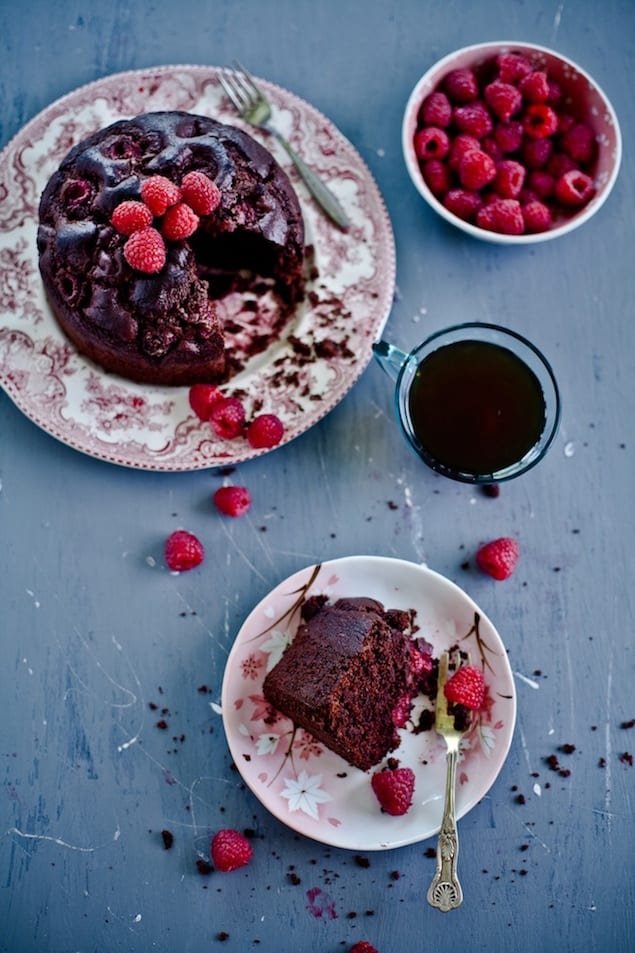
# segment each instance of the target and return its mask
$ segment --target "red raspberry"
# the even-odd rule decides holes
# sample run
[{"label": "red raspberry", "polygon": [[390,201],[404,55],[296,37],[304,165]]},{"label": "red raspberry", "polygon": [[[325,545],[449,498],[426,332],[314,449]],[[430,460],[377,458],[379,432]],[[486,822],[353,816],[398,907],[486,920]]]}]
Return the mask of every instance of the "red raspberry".
[{"label": "red raspberry", "polygon": [[460,705],[474,711],[480,709],[483,703],[485,695],[485,682],[482,670],[472,665],[463,665],[450,677],[445,686],[444,693],[448,701]]},{"label": "red raspberry", "polygon": [[246,437],[251,446],[258,449],[263,448],[272,448],[279,444],[284,434],[284,427],[280,419],[275,414],[263,414],[254,418],[246,431]]},{"label": "red raspberry", "polygon": [[181,192],[177,185],[165,177],[160,175],[156,175],[150,177],[143,182],[141,186],[141,195],[144,201],[154,216],[159,217],[163,215],[169,207],[177,203],[181,197]]},{"label": "red raspberry", "polygon": [[473,136],[477,139],[481,139],[491,134],[493,127],[493,122],[490,114],[484,103],[480,101],[476,101],[462,106],[455,107],[453,114],[453,119],[458,130],[463,133]]},{"label": "red raspberry", "polygon": [[216,491],[213,497],[214,504],[220,512],[227,516],[236,518],[245,515],[250,508],[252,500],[250,492],[246,487],[234,486],[223,486]]},{"label": "red raspberry", "polygon": [[548,78],[549,96],[547,100],[551,106],[556,106],[561,102],[563,94],[562,88],[558,82],[552,79]]},{"label": "red raspberry", "polygon": [[590,176],[578,170],[571,170],[558,179],[555,184],[555,198],[564,205],[574,207],[581,206],[587,203],[595,193],[595,189],[593,181]]},{"label": "red raspberry", "polygon": [[213,385],[205,384],[194,384],[189,391],[189,402],[192,409],[200,420],[205,421],[209,420],[212,408],[219,400],[224,399],[222,393],[219,388]]},{"label": "red raspberry", "polygon": [[526,231],[533,233],[547,231],[550,227],[552,223],[552,219],[550,209],[542,202],[536,200],[527,202],[522,208],[522,213]]},{"label": "red raspberry", "polygon": [[198,171],[191,171],[184,176],[181,185],[182,198],[197,215],[208,215],[214,212],[220,203],[221,193],[217,185],[205,173]]},{"label": "red raspberry", "polygon": [[204,558],[204,550],[203,546],[196,536],[184,530],[177,530],[168,537],[165,544],[164,556],[166,564],[171,571],[177,572],[191,570],[200,564]]},{"label": "red raspberry", "polygon": [[200,221],[198,217],[189,205],[183,202],[178,203],[168,208],[163,218],[161,226],[161,232],[166,239],[173,241],[178,241],[183,240],[189,237],[197,230]]},{"label": "red raspberry", "polygon": [[447,162],[450,169],[455,172],[458,172],[462,159],[467,152],[474,149],[480,150],[480,143],[475,137],[465,134],[458,134],[451,143],[450,151]]},{"label": "red raspberry", "polygon": [[458,188],[449,190],[444,197],[443,203],[447,210],[463,220],[471,222],[473,221],[479,208],[483,203],[479,194],[462,188]]},{"label": "red raspberry", "polygon": [[442,195],[447,191],[450,185],[450,179],[447,167],[441,160],[431,159],[424,163],[422,169],[422,173],[424,180],[433,194],[437,196]]},{"label": "red raspberry", "polygon": [[559,179],[566,173],[573,170],[577,170],[577,165],[569,156],[561,152],[555,152],[547,162],[546,171],[555,179]]},{"label": "red raspberry", "polygon": [[358,941],[350,948],[349,953],[378,953],[378,950],[371,944],[367,941]]},{"label": "red raspberry", "polygon": [[584,123],[577,123],[561,135],[559,144],[562,151],[574,161],[583,165],[592,161],[595,156],[596,148],[596,144],[595,135],[592,129]]},{"label": "red raspberry", "polygon": [[415,780],[414,772],[408,767],[398,767],[394,769],[387,768],[374,773],[371,778],[371,786],[383,811],[394,816],[400,816],[405,814],[411,806]]},{"label": "red raspberry", "polygon": [[545,199],[550,197],[553,193],[556,179],[546,171],[539,169],[537,170],[532,170],[527,178],[527,183],[529,187],[536,195],[540,199]]},{"label": "red raspberry", "polygon": [[509,235],[518,235],[524,232],[524,223],[520,203],[515,199],[494,198],[491,202],[481,208],[477,214],[476,224],[483,229]]},{"label": "red raspberry", "polygon": [[418,118],[421,125],[429,125],[444,128],[450,125],[452,116],[452,107],[446,95],[441,91],[434,91],[425,98],[420,109]]},{"label": "red raspberry", "polygon": [[443,87],[450,101],[454,104],[463,104],[471,102],[477,99],[479,94],[479,88],[475,75],[471,69],[467,68],[458,68],[447,74],[443,81]]},{"label": "red raspberry", "polygon": [[529,139],[523,144],[522,151],[522,158],[525,165],[528,169],[535,169],[544,167],[550,158],[553,152],[553,140],[550,137],[538,139]]},{"label": "red raspberry", "polygon": [[513,153],[519,149],[523,140],[523,130],[522,123],[515,121],[496,123],[493,134],[494,138],[502,153]]},{"label": "red raspberry", "polygon": [[509,83],[505,83],[500,80],[496,80],[486,86],[484,90],[484,98],[487,105],[495,116],[499,119],[506,122],[510,120],[512,116],[521,109],[523,101],[523,97],[517,88]]},{"label": "red raspberry", "polygon": [[558,133],[563,134],[567,132],[574,126],[576,122],[575,118],[572,115],[565,113],[560,112],[558,116]]},{"label": "red raspberry", "polygon": [[557,131],[558,125],[558,118],[556,113],[551,107],[544,103],[536,103],[528,106],[523,115],[522,121],[525,134],[531,138],[543,138],[552,135]]},{"label": "red raspberry", "polygon": [[500,80],[507,83],[517,84],[523,77],[532,71],[532,66],[525,56],[521,54],[511,52],[499,54],[496,58],[496,64],[498,67]]},{"label": "red raspberry", "polygon": [[124,245],[124,256],[129,265],[136,270],[148,274],[152,274],[160,272],[165,264],[166,258],[166,250],[164,241],[160,233],[154,227],[146,227],[132,233]]},{"label": "red raspberry", "polygon": [[216,435],[224,439],[235,439],[243,434],[245,421],[245,413],[243,405],[238,398],[225,397],[215,403],[210,410],[209,420]]},{"label": "red raspberry", "polygon": [[211,855],[214,866],[218,871],[225,872],[234,871],[248,864],[253,855],[253,848],[245,836],[236,830],[222,829],[215,834],[211,842]]},{"label": "red raspberry", "polygon": [[507,537],[501,537],[485,544],[477,551],[476,560],[480,569],[499,581],[508,578],[516,568],[520,552],[518,543],[515,539]]},{"label": "red raspberry", "polygon": [[548,102],[550,98],[550,90],[547,75],[544,71],[538,70],[526,74],[519,82],[518,87],[526,103],[533,103]]},{"label": "red raspberry", "polygon": [[518,197],[523,187],[526,173],[525,167],[518,162],[513,160],[502,160],[497,166],[495,179],[493,183],[493,189],[497,194],[503,198],[513,199]]},{"label": "red raspberry", "polygon": [[462,186],[471,191],[478,191],[494,180],[496,173],[496,165],[493,159],[481,150],[471,150],[464,155],[459,168],[459,175]]},{"label": "red raspberry", "polygon": [[406,725],[410,716],[412,704],[412,700],[409,695],[405,695],[396,704],[392,712],[391,719],[394,725],[398,728],[404,728]]},{"label": "red raspberry", "polygon": [[420,161],[425,161],[431,159],[443,159],[449,151],[449,139],[447,134],[443,129],[432,126],[427,126],[415,133],[414,140],[414,146],[417,157]]},{"label": "red raspberry", "polygon": [[130,200],[123,202],[114,209],[111,218],[111,223],[116,230],[121,234],[128,236],[134,232],[151,225],[153,220],[152,214],[146,205],[138,201]]},{"label": "red raspberry", "polygon": [[481,142],[481,149],[497,163],[503,159],[503,153],[494,138],[490,136],[485,138]]}]

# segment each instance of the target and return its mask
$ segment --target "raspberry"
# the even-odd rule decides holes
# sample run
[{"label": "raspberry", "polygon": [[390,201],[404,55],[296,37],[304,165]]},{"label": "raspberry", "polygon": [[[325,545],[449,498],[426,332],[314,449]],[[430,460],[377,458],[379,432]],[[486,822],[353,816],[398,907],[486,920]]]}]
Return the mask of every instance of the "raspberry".
[{"label": "raspberry", "polygon": [[443,87],[450,101],[454,104],[462,104],[469,103],[477,99],[479,94],[478,84],[475,75],[471,69],[467,68],[458,68],[447,74],[443,81]]},{"label": "raspberry", "polygon": [[431,159],[443,159],[449,150],[449,139],[447,134],[443,129],[432,126],[427,126],[415,133],[414,140],[414,146],[417,157],[420,161],[425,161]]},{"label": "raspberry", "polygon": [[412,701],[411,697],[409,695],[405,695],[396,704],[392,712],[391,719],[396,728],[404,728],[406,725],[410,716]]},{"label": "raspberry", "polygon": [[245,836],[236,830],[222,829],[215,834],[211,842],[211,855],[213,863],[216,869],[222,872],[228,872],[236,870],[248,864],[253,855],[253,848]]},{"label": "raspberry", "polygon": [[350,948],[349,953],[378,953],[378,950],[371,944],[367,941],[358,941]]},{"label": "raspberry", "polygon": [[478,226],[487,230],[510,235],[518,235],[524,232],[524,223],[520,203],[515,199],[500,199],[496,198],[488,204],[483,206],[478,212],[476,222]]},{"label": "raspberry", "polygon": [[284,427],[280,419],[275,414],[263,414],[256,417],[247,428],[246,435],[247,439],[251,446],[258,449],[263,448],[272,448],[279,444],[282,439],[284,432]]},{"label": "raspberry", "polygon": [[547,164],[546,170],[554,179],[558,179],[568,172],[577,169],[577,165],[569,156],[562,152],[554,152]]},{"label": "raspberry", "polygon": [[583,165],[592,161],[595,155],[596,145],[594,132],[589,126],[583,123],[577,123],[561,135],[560,142],[560,147],[564,153],[570,157],[573,161]]},{"label": "raspberry", "polygon": [[163,218],[161,226],[161,231],[164,237],[169,240],[176,241],[183,240],[191,236],[197,230],[200,219],[187,203],[179,202],[168,208]]},{"label": "raspberry", "polygon": [[444,128],[450,125],[452,116],[452,106],[444,92],[436,91],[428,95],[422,104],[419,114],[419,122],[423,125],[429,125]]},{"label": "raspberry", "polygon": [[523,128],[521,123],[516,121],[496,123],[493,134],[494,138],[502,153],[512,153],[517,151],[521,146],[523,139]]},{"label": "raspberry", "polygon": [[493,189],[500,197],[513,199],[518,197],[523,187],[526,173],[524,166],[513,160],[502,160],[498,165],[496,169],[496,176],[493,185]]},{"label": "raspberry", "polygon": [[537,200],[527,202],[522,208],[522,213],[526,231],[534,233],[548,230],[552,223],[551,213],[548,207],[542,202]]},{"label": "raspberry", "polygon": [[383,811],[394,816],[400,816],[405,814],[411,805],[415,781],[414,771],[407,767],[398,767],[394,769],[387,768],[373,774],[371,778],[371,786]]},{"label": "raspberry", "polygon": [[496,165],[493,159],[481,150],[472,150],[467,152],[461,161],[459,169],[459,175],[462,186],[471,191],[478,191],[494,180],[496,173]]},{"label": "raspberry", "polygon": [[438,196],[444,194],[448,189],[450,185],[450,180],[448,170],[446,166],[441,160],[431,159],[424,163],[422,173],[424,180],[433,194]]},{"label": "raspberry", "polygon": [[536,195],[540,199],[544,199],[548,198],[554,193],[555,181],[554,177],[544,170],[532,170],[527,178],[527,183],[529,187]]},{"label": "raspberry", "polygon": [[592,178],[578,170],[571,170],[559,178],[555,184],[555,198],[564,205],[573,207],[585,205],[595,193],[595,189]]},{"label": "raspberry", "polygon": [[243,435],[245,416],[244,408],[239,398],[229,398],[223,398],[215,403],[210,410],[209,420],[217,436],[224,439],[233,439]]},{"label": "raspberry", "polygon": [[506,122],[510,120],[512,116],[521,109],[523,101],[523,97],[517,88],[511,84],[505,83],[500,80],[496,80],[486,86],[484,90],[484,98],[487,105],[497,118]]},{"label": "raspberry", "polygon": [[250,507],[252,501],[250,492],[246,487],[234,486],[223,486],[216,491],[213,497],[214,505],[225,515],[236,518],[246,514]]},{"label": "raspberry", "polygon": [[557,131],[558,125],[558,118],[556,113],[551,107],[544,103],[536,103],[528,106],[523,115],[523,127],[526,135],[532,138],[543,138],[552,135]]},{"label": "raspberry", "polygon": [[191,171],[184,176],[181,185],[182,198],[197,215],[208,215],[214,212],[220,203],[221,195],[219,188],[205,173],[198,171]]},{"label": "raspberry", "polygon": [[129,265],[136,270],[148,274],[154,274],[160,272],[165,264],[166,258],[166,250],[164,241],[160,233],[154,227],[146,227],[132,233],[124,245],[124,256]]},{"label": "raspberry", "polygon": [[464,156],[468,151],[480,149],[480,143],[475,137],[465,134],[458,134],[452,142],[448,159],[448,166],[453,171],[458,172],[462,160]]},{"label": "raspberry", "polygon": [[463,133],[474,136],[477,139],[481,139],[490,134],[493,129],[493,122],[490,114],[484,103],[479,100],[462,106],[455,107],[453,114],[453,119],[458,130]]},{"label": "raspberry", "polygon": [[544,167],[550,158],[553,152],[553,140],[550,138],[543,138],[539,139],[529,139],[523,144],[522,151],[522,158],[526,168],[533,169]]},{"label": "raspberry", "polygon": [[549,92],[548,101],[550,105],[555,106],[561,102],[563,94],[562,88],[558,82],[552,79],[548,78],[548,84]]},{"label": "raspberry", "polygon": [[457,188],[449,190],[444,197],[443,202],[444,206],[451,212],[463,220],[468,221],[473,221],[479,208],[483,203],[479,193]]},{"label": "raspberry", "polygon": [[477,551],[476,560],[480,569],[499,581],[508,578],[516,568],[520,551],[517,541],[508,537],[501,537],[485,544]]},{"label": "raspberry", "polygon": [[141,186],[141,195],[144,201],[154,216],[159,217],[163,215],[169,207],[175,204],[180,200],[181,194],[180,189],[172,181],[161,175],[156,175],[150,177],[143,182]]},{"label": "raspberry", "polygon": [[575,118],[571,115],[566,113],[560,113],[558,116],[558,133],[562,135],[569,131],[575,124],[576,122]]},{"label": "raspberry", "polygon": [[485,694],[485,684],[483,672],[475,666],[469,665],[463,665],[448,680],[444,689],[444,693],[448,701],[460,705],[474,711],[480,709],[483,703]]},{"label": "raspberry", "polygon": [[481,149],[497,163],[503,159],[503,154],[500,148],[494,138],[490,136],[485,138],[481,141]]},{"label": "raspberry", "polygon": [[129,236],[134,232],[151,225],[153,220],[152,214],[148,208],[144,203],[137,201],[130,200],[123,202],[114,209],[111,218],[111,223],[116,230],[121,234]]},{"label": "raspberry", "polygon": [[177,572],[190,570],[199,565],[204,560],[204,550],[203,546],[196,536],[184,530],[177,530],[168,537],[165,544],[164,556],[166,564],[171,571]]},{"label": "raspberry", "polygon": [[499,54],[496,58],[496,62],[499,72],[499,79],[503,82],[517,84],[521,79],[532,71],[532,67],[529,61],[521,54],[511,52]]},{"label": "raspberry", "polygon": [[189,402],[192,409],[200,420],[204,421],[208,421],[213,407],[223,396],[219,388],[213,385],[205,384],[194,384],[189,391]]},{"label": "raspberry", "polygon": [[525,102],[530,103],[535,103],[548,102],[550,98],[550,90],[547,75],[544,71],[537,70],[527,74],[519,81],[518,88]]}]

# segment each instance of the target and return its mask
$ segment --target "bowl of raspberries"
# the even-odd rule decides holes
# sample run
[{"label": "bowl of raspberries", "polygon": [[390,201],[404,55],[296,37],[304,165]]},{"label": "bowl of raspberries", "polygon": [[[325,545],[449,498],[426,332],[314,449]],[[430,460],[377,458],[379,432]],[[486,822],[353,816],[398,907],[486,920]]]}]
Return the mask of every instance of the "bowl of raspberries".
[{"label": "bowl of raspberries", "polygon": [[417,190],[440,216],[474,237],[503,244],[529,244],[566,234],[587,221],[604,204],[616,180],[621,160],[621,133],[613,107],[599,86],[582,68],[553,50],[525,43],[501,41],[468,46],[441,59],[421,77],[408,99],[402,127],[402,143],[407,169]]}]

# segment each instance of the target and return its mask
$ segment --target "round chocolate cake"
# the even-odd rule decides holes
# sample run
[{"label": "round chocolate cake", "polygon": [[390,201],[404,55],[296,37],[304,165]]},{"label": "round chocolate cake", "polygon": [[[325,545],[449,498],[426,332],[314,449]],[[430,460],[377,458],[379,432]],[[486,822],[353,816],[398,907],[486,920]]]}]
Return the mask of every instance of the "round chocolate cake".
[{"label": "round chocolate cake", "polygon": [[[304,232],[301,210],[290,180],[271,154],[245,132],[207,117],[181,112],[155,112],[116,122],[75,145],[49,181],[41,197],[38,242],[40,269],[47,296],[60,326],[81,352],[109,371],[137,381],[170,385],[220,381],[227,373],[224,334],[213,302],[232,290],[270,288],[279,300],[282,322],[302,296]],[[181,185],[193,173],[216,194],[214,208],[182,202]],[[166,211],[147,200],[152,184],[164,182],[176,192]]]}]

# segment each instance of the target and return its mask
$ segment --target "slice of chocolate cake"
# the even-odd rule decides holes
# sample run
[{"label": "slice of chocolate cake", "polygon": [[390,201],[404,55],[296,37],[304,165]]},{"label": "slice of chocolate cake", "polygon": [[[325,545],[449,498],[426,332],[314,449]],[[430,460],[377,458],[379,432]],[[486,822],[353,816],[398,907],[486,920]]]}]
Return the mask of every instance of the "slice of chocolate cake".
[{"label": "slice of chocolate cake", "polygon": [[404,707],[408,712],[417,686],[414,657],[429,649],[423,639],[412,640],[410,613],[396,610],[386,611],[379,601],[363,597],[340,599],[331,606],[320,597],[306,601],[302,611],[302,621],[294,638],[277,664],[265,678],[263,689],[265,697],[277,709],[355,767],[366,771],[399,745],[398,724],[403,724]]}]

